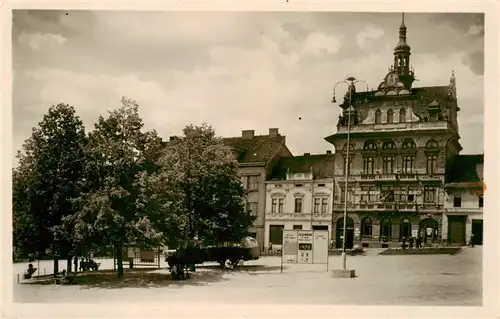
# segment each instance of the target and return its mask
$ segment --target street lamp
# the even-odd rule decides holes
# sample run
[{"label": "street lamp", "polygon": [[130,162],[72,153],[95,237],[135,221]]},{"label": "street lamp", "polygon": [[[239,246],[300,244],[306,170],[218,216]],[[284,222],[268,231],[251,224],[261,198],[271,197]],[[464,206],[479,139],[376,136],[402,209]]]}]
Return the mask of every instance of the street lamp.
[{"label": "street lamp", "polygon": [[[352,96],[355,91],[355,87],[356,83],[365,83],[367,92],[369,90],[366,82],[361,80],[357,80],[354,76],[348,76],[342,81],[337,82],[334,86],[332,103],[336,103],[336,89],[338,85],[344,83],[348,85],[348,92],[349,96],[347,128],[347,140],[345,164],[345,168],[344,172],[345,176],[344,199],[343,229],[342,252],[342,259],[343,263],[342,272],[344,277],[347,270],[346,267],[346,238],[347,204],[348,185],[349,171],[349,163],[350,141],[351,116],[352,100]],[[354,271],[348,271],[348,277],[354,277]]]}]

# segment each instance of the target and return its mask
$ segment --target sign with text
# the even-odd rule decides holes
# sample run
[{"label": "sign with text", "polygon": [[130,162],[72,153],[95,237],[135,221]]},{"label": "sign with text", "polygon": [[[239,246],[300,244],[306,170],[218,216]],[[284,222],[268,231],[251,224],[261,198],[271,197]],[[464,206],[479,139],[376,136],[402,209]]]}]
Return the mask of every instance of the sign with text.
[{"label": "sign with text", "polygon": [[296,263],[297,262],[298,252],[298,237],[297,230],[283,230],[283,250],[282,257],[284,262],[292,263]]},{"label": "sign with text", "polygon": [[328,263],[328,252],[329,236],[329,232],[327,231],[314,231],[313,236],[313,263],[322,263],[320,264]]},{"label": "sign with text", "polygon": [[298,263],[312,263],[313,261],[312,255],[313,245],[313,231],[309,231],[301,230],[303,231],[298,231]]}]

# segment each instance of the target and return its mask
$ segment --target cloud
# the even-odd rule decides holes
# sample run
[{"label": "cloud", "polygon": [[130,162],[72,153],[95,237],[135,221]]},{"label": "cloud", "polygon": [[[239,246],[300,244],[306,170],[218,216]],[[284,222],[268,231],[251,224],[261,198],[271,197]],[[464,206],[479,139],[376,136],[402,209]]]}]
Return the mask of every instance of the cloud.
[{"label": "cloud", "polygon": [[356,37],[356,42],[359,47],[364,50],[366,50],[370,49],[371,45],[374,41],[379,39],[384,35],[384,31],[381,29],[370,26],[357,34]]},{"label": "cloud", "polygon": [[[333,84],[350,74],[367,82],[370,88],[377,88],[393,61],[393,48],[397,42],[400,16],[396,14],[303,12],[246,12],[236,13],[214,12],[110,12],[70,11],[68,16],[58,11],[16,11],[13,28],[14,88],[13,96],[14,148],[19,149],[21,141],[29,137],[31,127],[36,125],[50,106],[62,102],[74,105],[89,130],[98,117],[117,107],[122,95],[137,100],[147,129],[155,129],[164,137],[179,134],[186,124],[207,122],[213,125],[219,136],[239,136],[242,129],[255,129],[257,134],[266,134],[269,127],[279,127],[281,132],[287,135],[287,144],[293,153],[322,152],[332,147],[323,138],[334,133],[340,108],[331,104]],[[483,127],[480,116],[473,116],[483,112],[483,36],[479,27],[470,31],[473,25],[480,26],[476,19],[466,15],[458,19],[443,15],[441,20],[434,20],[435,15],[410,14],[404,19],[408,29],[408,41],[412,49],[411,62],[420,80],[414,85],[447,85],[452,69],[456,73],[460,107],[459,121],[464,151],[480,153]],[[337,99],[344,93],[345,87],[338,86]]]},{"label": "cloud", "polygon": [[26,45],[33,50],[38,51],[44,47],[56,44],[61,45],[67,40],[63,36],[59,34],[42,33],[36,32],[38,33],[22,33],[18,38],[20,43]]}]

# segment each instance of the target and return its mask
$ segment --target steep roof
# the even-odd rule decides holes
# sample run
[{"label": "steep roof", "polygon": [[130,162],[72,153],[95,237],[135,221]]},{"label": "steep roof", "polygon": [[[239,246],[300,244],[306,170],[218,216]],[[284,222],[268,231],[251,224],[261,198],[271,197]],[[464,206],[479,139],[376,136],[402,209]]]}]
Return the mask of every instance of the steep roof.
[{"label": "steep roof", "polygon": [[475,154],[473,155],[460,155],[456,156],[455,160],[452,167],[449,171],[446,177],[446,183],[451,185],[458,183],[462,184],[465,183],[469,183],[473,184],[482,182],[482,165],[484,162],[484,154]]},{"label": "steep roof", "polygon": [[231,137],[223,139],[224,144],[228,145],[236,151],[238,155],[238,161],[241,163],[245,163],[268,162],[276,153],[281,147],[285,147],[286,137],[281,135],[274,137],[267,135],[256,135],[251,138],[239,137]]},{"label": "steep roof", "polygon": [[288,171],[291,173],[309,173],[312,167],[313,171],[313,175],[315,179],[320,178],[334,177],[334,164],[335,154],[312,154],[314,155],[309,155],[289,157],[285,157],[281,158],[276,166],[273,170],[271,175],[271,179],[286,179],[286,175]]}]

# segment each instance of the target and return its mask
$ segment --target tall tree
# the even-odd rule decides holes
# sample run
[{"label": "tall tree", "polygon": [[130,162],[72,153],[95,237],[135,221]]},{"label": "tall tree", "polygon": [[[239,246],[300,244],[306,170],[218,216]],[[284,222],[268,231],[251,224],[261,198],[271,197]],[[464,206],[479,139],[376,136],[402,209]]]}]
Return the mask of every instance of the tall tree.
[{"label": "tall tree", "polygon": [[162,237],[162,233],[155,230],[150,219],[152,214],[147,203],[147,198],[141,197],[141,180],[146,175],[156,170],[155,162],[161,148],[161,140],[154,131],[148,132],[143,132],[143,123],[138,111],[138,104],[132,100],[123,98],[121,107],[109,113],[107,119],[101,116],[95,126],[94,131],[89,134],[89,141],[87,150],[88,166],[88,171],[93,173],[88,174],[87,191],[80,199],[80,209],[71,223],[75,225],[75,235],[81,240],[90,244],[106,245],[114,248],[117,257],[118,271],[118,277],[123,277],[123,270],[122,249],[126,244],[153,245],[160,244]]},{"label": "tall tree", "polygon": [[74,214],[72,199],[79,195],[79,181],[84,165],[85,160],[83,149],[86,142],[85,130],[82,122],[76,114],[74,108],[66,104],[59,104],[50,108],[43,118],[38,127],[33,129],[32,135],[23,146],[23,151],[18,153],[19,165],[14,172],[14,191],[13,195],[14,211],[14,233],[17,245],[23,245],[23,251],[28,245],[32,253],[39,255],[48,254],[52,255],[54,259],[54,273],[58,272],[58,260],[60,256],[70,257],[73,251],[73,246],[68,239],[69,234],[61,228],[61,221],[65,216]]},{"label": "tall tree", "polygon": [[222,139],[215,136],[215,132],[211,126],[204,124],[200,126],[187,126],[183,131],[184,135],[168,142],[160,162],[161,168],[158,174],[155,174],[155,188],[163,192],[160,197],[168,200],[168,207],[170,211],[176,211],[175,214],[167,213],[171,220],[176,215],[175,230],[165,230],[167,237],[186,241],[197,238],[208,243],[238,241],[248,234],[248,228],[255,219],[244,210],[244,192],[238,172],[237,163],[228,147],[223,144]]}]

